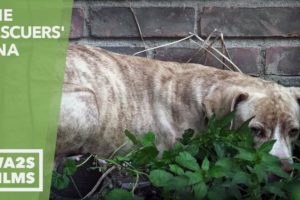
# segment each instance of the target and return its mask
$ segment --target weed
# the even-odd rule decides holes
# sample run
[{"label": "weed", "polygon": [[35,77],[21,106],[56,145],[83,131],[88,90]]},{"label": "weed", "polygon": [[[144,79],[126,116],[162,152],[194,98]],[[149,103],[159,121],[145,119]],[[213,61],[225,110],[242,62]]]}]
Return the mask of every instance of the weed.
[{"label": "weed", "polygon": [[[130,139],[134,146],[130,152],[125,155],[118,155],[111,159],[105,159],[107,163],[108,167],[115,166],[120,172],[125,173],[136,178],[136,182],[129,191],[121,188],[116,188],[105,194],[104,198],[109,200],[126,199],[144,199],[135,195],[135,189],[138,182],[141,177],[150,181],[153,186],[160,189],[160,198],[165,200],[174,199],[210,199],[214,200],[219,199],[286,199],[291,197],[299,187],[300,175],[299,176],[300,165],[297,161],[293,164],[294,170],[292,175],[285,172],[281,169],[278,158],[269,154],[275,141],[274,140],[268,141],[258,148],[254,148],[252,136],[248,127],[249,120],[233,131],[229,128],[230,124],[234,117],[234,113],[230,113],[221,119],[217,119],[214,115],[209,121],[208,128],[204,133],[197,134],[191,129],[186,130],[180,139],[179,138],[173,148],[166,150],[160,154],[155,144],[155,134],[151,132],[144,134],[141,138],[137,138],[134,134],[127,130],[125,132],[126,136]],[[74,173],[73,164],[67,163],[63,174],[54,174],[53,179],[53,185],[61,189],[68,184],[66,179],[67,175]],[[278,180],[269,180],[269,174],[277,175]]]}]

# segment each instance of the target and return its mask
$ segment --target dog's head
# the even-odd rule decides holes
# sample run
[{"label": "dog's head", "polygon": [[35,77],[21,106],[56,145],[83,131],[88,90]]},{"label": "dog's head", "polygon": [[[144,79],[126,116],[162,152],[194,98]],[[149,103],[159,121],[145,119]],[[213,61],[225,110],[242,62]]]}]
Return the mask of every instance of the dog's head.
[{"label": "dog's head", "polygon": [[219,88],[210,92],[204,102],[204,106],[208,116],[212,115],[212,113],[221,116],[231,111],[236,111],[236,117],[233,126],[238,126],[245,121],[253,117],[253,119],[249,122],[249,126],[253,134],[255,144],[257,147],[267,140],[276,140],[276,141],[270,153],[282,160],[282,165],[284,170],[289,171],[291,170],[290,163],[292,163],[292,144],[297,138],[299,134],[300,124],[300,108],[299,104],[300,100],[300,89],[296,88],[288,88],[273,84],[260,91],[256,89],[246,88]]}]

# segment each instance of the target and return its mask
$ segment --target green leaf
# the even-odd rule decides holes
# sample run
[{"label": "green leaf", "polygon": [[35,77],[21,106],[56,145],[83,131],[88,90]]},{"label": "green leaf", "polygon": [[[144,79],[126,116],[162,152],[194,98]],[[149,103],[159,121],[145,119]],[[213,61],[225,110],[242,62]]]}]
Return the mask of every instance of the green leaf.
[{"label": "green leaf", "polygon": [[116,160],[121,162],[124,161],[128,161],[131,159],[129,157],[125,156],[116,156],[115,158]]},{"label": "green leaf", "polygon": [[144,165],[149,163],[155,160],[155,159],[159,153],[159,152],[155,146],[147,146],[142,148],[133,155],[133,159],[132,162],[137,165]]},{"label": "green leaf", "polygon": [[257,159],[256,152],[251,149],[247,149],[239,148],[237,146],[237,148],[239,151],[238,155],[235,156],[235,158],[248,161],[252,162],[256,160]]},{"label": "green leaf", "polygon": [[74,160],[68,159],[64,161],[64,167],[63,172],[65,175],[69,175],[69,176],[73,175],[76,171],[77,169],[76,162]]},{"label": "green leaf", "polygon": [[253,135],[251,133],[249,126],[250,121],[255,117],[253,117],[249,119],[242,124],[235,132],[235,134],[243,138],[243,146],[246,147],[253,147]]},{"label": "green leaf", "polygon": [[227,194],[221,191],[220,190],[220,189],[219,186],[217,186],[219,189],[215,188],[217,187],[211,188],[208,190],[208,194],[207,195],[209,200],[220,200],[227,199],[226,196],[227,198]]},{"label": "green leaf", "polygon": [[249,174],[246,173],[242,171],[239,171],[235,173],[233,177],[232,182],[234,184],[243,184],[248,186],[249,185],[251,180]]},{"label": "green leaf", "polygon": [[104,199],[107,200],[140,200],[144,199],[142,197],[134,196],[133,197],[132,193],[126,190],[122,189],[113,189],[113,190],[106,195],[105,195]]},{"label": "green leaf", "polygon": [[284,191],[282,190],[282,186],[283,187],[281,182],[277,182],[273,183],[270,183],[266,185],[263,189],[264,189],[265,193],[270,193],[268,194],[274,195],[274,194],[285,199],[286,199],[286,195]]},{"label": "green leaf", "polygon": [[179,154],[175,159],[178,164],[188,169],[193,170],[195,171],[200,169],[199,164],[198,164],[196,159],[189,153],[185,151],[180,153]]},{"label": "green leaf", "polygon": [[230,125],[231,121],[234,119],[235,113],[236,112],[231,112],[227,114],[223,117],[221,118],[223,119],[218,120],[218,127],[223,128],[226,126]]},{"label": "green leaf", "polygon": [[224,143],[220,142],[215,142],[213,143],[215,151],[218,157],[224,157],[225,153],[225,150]]},{"label": "green leaf", "polygon": [[254,187],[256,188],[252,190],[251,193],[251,199],[260,200],[262,199],[261,194],[262,194],[261,189],[261,187]]},{"label": "green leaf", "polygon": [[178,142],[176,142],[174,147],[173,151],[183,151],[184,147],[184,145]]},{"label": "green leaf", "polygon": [[279,162],[279,158],[268,153],[261,153],[260,158],[261,156],[261,162],[265,163],[266,164],[277,164],[277,166]]},{"label": "green leaf", "polygon": [[209,170],[209,166],[210,164],[208,159],[207,158],[206,156],[202,163],[201,168],[202,169],[205,171],[208,171]]},{"label": "green leaf", "polygon": [[168,186],[169,182],[173,177],[174,176],[170,173],[163,170],[154,170],[150,172],[149,177],[150,181],[152,182],[154,186],[159,187],[161,187]]},{"label": "green leaf", "polygon": [[209,175],[214,178],[219,178],[224,176],[228,176],[229,174],[227,170],[220,166],[214,166],[212,167],[211,167],[209,171]]},{"label": "green leaf", "polygon": [[184,170],[179,166],[175,164],[171,164],[170,166],[169,164],[170,171],[177,175],[183,175],[184,174]]},{"label": "green leaf", "polygon": [[185,172],[185,176],[188,177],[189,180],[188,185],[193,185],[195,184],[203,181],[203,177],[200,171],[194,172],[187,171],[189,172]]},{"label": "green leaf", "polygon": [[277,164],[271,164],[273,165],[268,165],[267,167],[267,171],[268,171],[280,177],[282,177],[288,179],[290,178],[290,175],[284,171],[283,170],[279,164],[275,165]]},{"label": "green leaf", "polygon": [[186,131],[185,129],[183,136],[182,134],[182,139],[180,139],[180,142],[185,145],[189,143],[191,140],[194,134],[194,130],[192,129],[187,129]]},{"label": "green leaf", "polygon": [[216,116],[213,112],[213,115],[209,118],[208,125],[208,132],[212,132],[212,133],[216,132],[216,123],[217,121]]},{"label": "green leaf", "polygon": [[269,153],[271,150],[273,146],[276,141],[277,140],[270,140],[264,143],[259,147],[258,151],[261,152]]},{"label": "green leaf", "polygon": [[196,156],[197,155],[199,151],[199,147],[197,145],[193,144],[189,145],[188,145],[185,150],[185,151],[189,152],[192,156]]},{"label": "green leaf", "polygon": [[150,146],[154,144],[155,138],[155,134],[151,132],[149,132],[145,134],[141,140],[142,141],[140,141],[143,146]]},{"label": "green leaf", "polygon": [[249,133],[250,134],[251,132],[249,126],[250,121],[255,117],[251,117],[251,118],[242,123],[241,126],[237,128],[235,132],[241,134]]},{"label": "green leaf", "polygon": [[[293,163],[293,168],[299,171],[300,171],[300,163]],[[299,193],[299,195],[300,195],[300,194]]]},{"label": "green leaf", "polygon": [[224,168],[224,170],[228,171],[233,169],[233,161],[232,159],[223,157],[224,158],[220,158],[216,163],[215,166],[222,166],[220,167]]},{"label": "green leaf", "polygon": [[68,177],[64,174],[60,174],[54,171],[53,170],[52,177],[52,186],[60,190],[64,189],[68,187],[70,181]]},{"label": "green leaf", "polygon": [[166,188],[172,190],[181,190],[186,187],[188,186],[189,181],[187,177],[185,176],[175,176],[171,178],[168,183],[165,187]]},{"label": "green leaf", "polygon": [[253,169],[255,174],[256,174],[259,181],[260,182],[264,181],[262,180],[267,180],[267,169],[266,165],[265,165],[261,163],[257,164],[256,164]]},{"label": "green leaf", "polygon": [[173,160],[171,159],[174,159],[177,154],[177,153],[171,150],[167,150],[163,151],[162,155],[162,159],[167,162],[169,163]]},{"label": "green leaf", "polygon": [[125,135],[129,138],[134,145],[140,144],[138,143],[140,142],[136,139],[135,135],[133,135],[130,131],[126,129],[125,131]]},{"label": "green leaf", "polygon": [[201,200],[202,198],[203,200],[206,195],[208,190],[208,189],[205,183],[203,182],[201,182],[193,186],[193,190],[195,194],[195,199]]},{"label": "green leaf", "polygon": [[[228,194],[229,192],[230,196],[235,197],[235,199],[242,199],[242,195],[240,190],[239,189],[237,185],[233,185],[229,187],[231,188],[228,189]],[[231,197],[230,199],[232,199]]]}]

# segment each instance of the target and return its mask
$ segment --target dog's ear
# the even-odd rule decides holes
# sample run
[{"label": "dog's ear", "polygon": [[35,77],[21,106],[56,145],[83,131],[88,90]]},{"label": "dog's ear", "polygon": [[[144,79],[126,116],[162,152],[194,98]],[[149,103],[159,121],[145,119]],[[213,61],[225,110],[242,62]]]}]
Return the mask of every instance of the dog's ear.
[{"label": "dog's ear", "polygon": [[233,111],[237,108],[238,104],[247,99],[248,99],[249,95],[248,93],[235,88],[227,89],[218,88],[211,91],[210,91],[208,95],[204,98],[203,106],[207,117],[211,117],[214,114],[219,117],[221,117],[228,113]]}]

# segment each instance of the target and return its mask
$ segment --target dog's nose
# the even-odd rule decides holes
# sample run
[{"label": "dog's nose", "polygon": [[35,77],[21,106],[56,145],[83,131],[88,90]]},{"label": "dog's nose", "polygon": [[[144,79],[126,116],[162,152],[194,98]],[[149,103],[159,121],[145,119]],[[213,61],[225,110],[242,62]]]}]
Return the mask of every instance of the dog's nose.
[{"label": "dog's nose", "polygon": [[282,168],[285,172],[290,173],[294,170],[293,169],[292,165],[290,161],[286,159],[281,159],[283,160],[280,160]]}]

